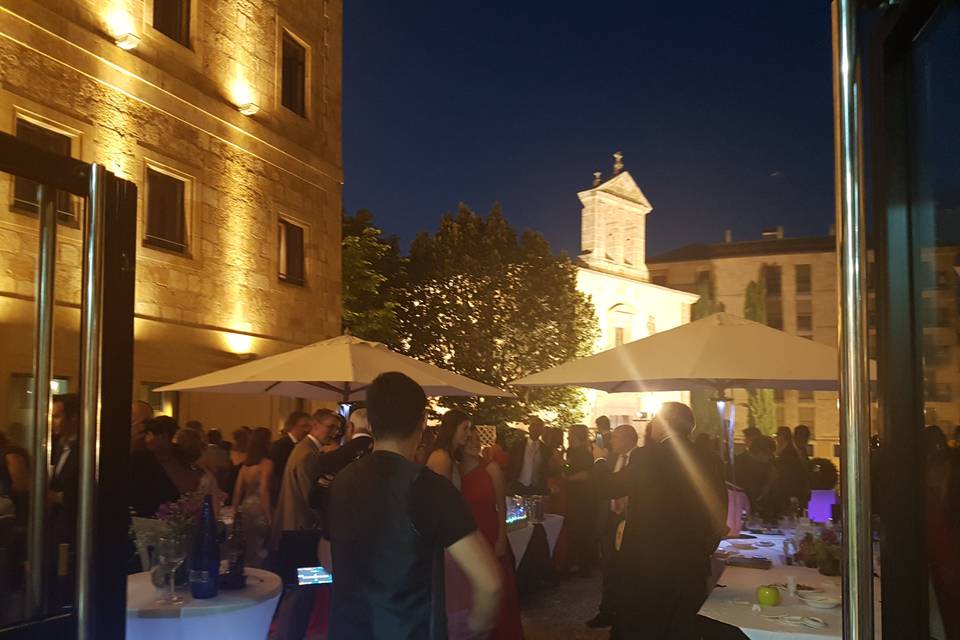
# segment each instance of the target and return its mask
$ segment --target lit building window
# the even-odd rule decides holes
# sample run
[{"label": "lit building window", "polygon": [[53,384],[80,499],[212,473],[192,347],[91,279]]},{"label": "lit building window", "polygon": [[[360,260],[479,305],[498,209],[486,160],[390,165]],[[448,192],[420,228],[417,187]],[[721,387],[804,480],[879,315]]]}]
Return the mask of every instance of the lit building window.
[{"label": "lit building window", "polygon": [[181,253],[186,251],[185,207],[186,203],[186,181],[151,168],[147,168],[147,193],[146,230],[144,244]]},{"label": "lit building window", "polygon": [[304,232],[303,228],[282,218],[279,222],[279,279],[292,284],[303,285],[305,281],[304,250]]},{"label": "lit building window", "polygon": [[625,328],[621,327],[616,327],[614,331],[614,346],[617,347],[623,345],[626,341],[625,337],[626,333]]},{"label": "lit building window", "polygon": [[306,116],[306,64],[307,52],[306,48],[288,33],[284,32],[282,37],[281,102],[283,106],[301,116]]},{"label": "lit building window", "polygon": [[[66,156],[71,156],[72,137],[19,118],[16,123],[16,137],[44,150]],[[14,177],[14,209],[24,212],[39,214],[40,204],[38,200],[38,183],[21,177]],[[76,224],[76,216],[71,195],[63,191],[56,191],[56,205],[58,221]]]},{"label": "lit building window", "polygon": [[796,265],[795,270],[795,283],[796,293],[799,295],[809,295],[812,291],[812,286],[811,265],[807,264],[802,265]]},{"label": "lit building window", "polygon": [[806,390],[802,390],[798,392],[798,401],[802,403],[810,403],[814,402],[815,396],[813,391]]},{"label": "lit building window", "polygon": [[184,46],[189,47],[190,31],[190,0],[153,0],[153,27],[158,31]]}]

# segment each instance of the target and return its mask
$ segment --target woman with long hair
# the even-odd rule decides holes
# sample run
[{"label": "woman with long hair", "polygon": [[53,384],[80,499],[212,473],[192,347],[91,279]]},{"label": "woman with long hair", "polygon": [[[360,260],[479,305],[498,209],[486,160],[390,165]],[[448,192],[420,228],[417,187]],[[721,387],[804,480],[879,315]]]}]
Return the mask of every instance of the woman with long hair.
[{"label": "woman with long hair", "polygon": [[468,415],[461,411],[455,409],[449,411],[442,416],[435,441],[426,462],[428,468],[451,481],[457,488],[461,488],[461,479],[459,465],[463,448],[466,443],[471,422]]},{"label": "woman with long hair", "polygon": [[269,534],[272,517],[272,506],[270,500],[270,479],[273,473],[274,466],[269,457],[271,434],[269,429],[261,427],[252,431],[246,449],[246,456],[240,467],[235,486],[232,503],[242,516],[244,533],[247,541],[247,562],[254,567],[261,567],[266,555],[266,539]]},{"label": "woman with long hair", "polygon": [[[434,447],[429,460],[433,462],[431,469],[450,472],[447,477],[459,477],[459,488],[470,509],[479,530],[491,547],[500,564],[503,585],[498,622],[488,638],[499,640],[515,640],[523,637],[518,599],[514,577],[514,560],[506,534],[505,477],[498,464],[482,459],[480,438],[468,415],[459,411],[451,411],[443,416]],[[469,589],[466,578],[453,562],[447,562],[447,604],[449,635],[452,640],[469,637],[465,624],[470,610]]]}]

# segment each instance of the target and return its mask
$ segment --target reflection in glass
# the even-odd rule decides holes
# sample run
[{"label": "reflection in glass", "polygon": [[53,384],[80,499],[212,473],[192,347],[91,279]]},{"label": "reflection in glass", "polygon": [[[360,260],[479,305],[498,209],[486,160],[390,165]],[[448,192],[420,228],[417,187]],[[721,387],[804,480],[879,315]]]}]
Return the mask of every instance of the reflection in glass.
[{"label": "reflection in glass", "polygon": [[915,148],[911,200],[917,244],[917,315],[922,327],[924,418],[923,448],[926,531],[931,590],[930,607],[931,636],[942,638],[960,638],[960,558],[960,452],[956,425],[960,424],[960,368],[958,364],[960,277],[956,267],[960,262],[960,121],[957,117],[960,92],[960,9],[955,3],[944,3],[918,39],[913,58],[915,83],[911,102],[915,105],[913,126]]}]

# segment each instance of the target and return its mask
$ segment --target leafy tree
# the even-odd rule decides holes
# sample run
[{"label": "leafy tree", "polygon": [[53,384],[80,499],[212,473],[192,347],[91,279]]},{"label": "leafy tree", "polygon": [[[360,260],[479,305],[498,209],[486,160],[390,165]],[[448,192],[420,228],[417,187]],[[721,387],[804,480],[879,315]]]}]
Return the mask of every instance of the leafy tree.
[{"label": "leafy tree", "polygon": [[[540,234],[526,230],[518,237],[496,204],[485,218],[461,204],[456,214],[444,216],[436,233],[420,233],[411,246],[408,270],[409,280],[398,302],[399,346],[409,355],[504,389],[511,380],[589,354],[598,332],[591,302],[576,287],[576,268],[567,256],[554,254],[546,240]],[[571,388],[521,389],[517,399],[485,398],[442,398],[441,406],[466,410],[480,423],[497,424],[520,419],[534,411],[555,411],[561,424],[581,419],[582,392]]]},{"label": "leafy tree", "polygon": [[[716,392],[698,389],[691,391],[691,407],[694,412],[698,433],[705,433],[722,439],[723,430],[716,402]],[[711,277],[698,279],[695,291],[701,298],[691,307],[691,320],[698,320],[723,310],[723,305],[716,300],[714,283]]]},{"label": "leafy tree", "polygon": [[[756,390],[748,390],[748,426],[757,427],[763,434],[772,435],[777,429],[773,391],[769,389],[760,389]],[[744,318],[765,324],[767,320],[766,307],[766,290],[761,276],[758,281],[751,281],[748,285],[745,293]]]},{"label": "leafy tree", "polygon": [[342,281],[343,327],[358,337],[394,345],[399,341],[396,324],[397,301],[405,281],[406,260],[400,256],[398,240],[395,236],[384,237],[381,230],[373,225],[373,214],[366,210],[360,210],[353,217],[344,212],[342,220]]}]

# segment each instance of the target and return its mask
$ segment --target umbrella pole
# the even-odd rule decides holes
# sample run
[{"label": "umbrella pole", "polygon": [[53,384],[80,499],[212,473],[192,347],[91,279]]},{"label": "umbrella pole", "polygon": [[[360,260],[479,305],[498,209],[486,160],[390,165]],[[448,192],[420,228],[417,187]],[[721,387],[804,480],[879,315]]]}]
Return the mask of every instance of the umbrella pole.
[{"label": "umbrella pole", "polygon": [[[734,439],[735,419],[735,406],[733,398],[727,397],[722,389],[717,389],[717,397],[716,402],[721,424],[723,437],[724,441],[728,474],[730,480],[733,481],[735,477],[734,473],[735,445]],[[729,419],[726,410],[729,406]]]}]

